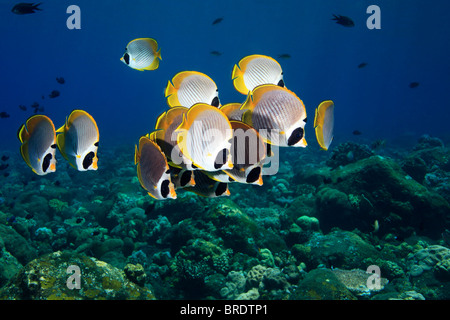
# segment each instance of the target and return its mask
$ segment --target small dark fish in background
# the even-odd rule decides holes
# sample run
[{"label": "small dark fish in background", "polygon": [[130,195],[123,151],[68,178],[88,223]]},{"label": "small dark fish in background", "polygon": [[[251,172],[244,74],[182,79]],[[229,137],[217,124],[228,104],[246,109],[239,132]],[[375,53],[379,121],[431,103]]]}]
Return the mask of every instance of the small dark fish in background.
[{"label": "small dark fish in background", "polygon": [[50,98],[55,98],[59,96],[60,96],[60,92],[57,90],[53,90],[49,95]]},{"label": "small dark fish in background", "polygon": [[42,4],[43,3],[36,3],[38,4],[30,3],[19,3],[15,5],[14,6],[11,11],[16,14],[21,15],[27,14],[31,14],[36,12],[36,10],[43,11],[38,6]]},{"label": "small dark fish in background", "polygon": [[3,155],[1,158],[2,161],[7,161],[9,158],[9,156]]},{"label": "small dark fish in background", "polygon": [[23,110],[21,111],[26,111],[27,109],[28,108],[24,105],[19,105],[19,109]]},{"label": "small dark fish in background", "polygon": [[221,17],[216,19],[212,22],[212,25],[214,25],[218,24],[223,21],[223,19],[225,18]]},{"label": "small dark fish in background", "polygon": [[223,54],[221,52],[217,51],[211,51],[210,54],[214,56],[220,56]]},{"label": "small dark fish in background", "polygon": [[65,83],[65,79],[62,77],[56,77],[56,81],[60,84],[64,84]]},{"label": "small dark fish in background", "polygon": [[34,114],[35,114],[40,111],[41,112],[45,111],[44,110],[44,107],[39,105],[39,103],[38,102],[34,102],[31,106],[31,108],[35,109],[34,110]]},{"label": "small dark fish in background", "polygon": [[3,175],[6,179],[10,174],[8,172],[4,172]]},{"label": "small dark fish in background", "polygon": [[9,164],[1,164],[0,167],[0,171],[7,169],[9,166]]},{"label": "small dark fish in background", "polygon": [[8,113],[3,111],[4,112],[0,112],[0,118],[9,118],[10,116]]},{"label": "small dark fish in background", "polygon": [[361,135],[362,133],[362,132],[358,130],[355,130],[351,133],[354,135]]},{"label": "small dark fish in background", "polygon": [[287,59],[291,58],[291,55],[286,53],[278,55],[278,58],[283,59]]},{"label": "small dark fish in background", "polygon": [[409,84],[409,88],[415,88],[419,86],[419,82],[412,82]]},{"label": "small dark fish in background", "polygon": [[335,18],[330,19],[336,21],[336,23],[346,27],[354,27],[355,25],[352,19],[346,16],[338,15],[334,15],[333,13],[333,17]]},{"label": "small dark fish in background", "polygon": [[362,63],[361,62],[358,66],[358,68],[363,68],[367,66],[369,64],[365,62]]}]

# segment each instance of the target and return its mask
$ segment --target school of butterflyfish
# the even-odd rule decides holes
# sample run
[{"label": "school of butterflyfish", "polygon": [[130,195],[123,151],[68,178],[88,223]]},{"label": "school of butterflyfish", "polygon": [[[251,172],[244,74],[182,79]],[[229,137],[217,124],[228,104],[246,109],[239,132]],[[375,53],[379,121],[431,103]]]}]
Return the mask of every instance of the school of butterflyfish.
[{"label": "school of butterflyfish", "polygon": [[[265,166],[271,161],[276,147],[307,147],[305,138],[306,110],[301,99],[285,86],[282,67],[275,59],[264,55],[250,55],[240,60],[232,70],[232,81],[235,89],[246,97],[242,102],[221,104],[217,84],[207,75],[197,71],[183,71],[176,74],[167,84],[164,93],[169,108],[156,119],[154,130],[141,138],[135,147],[134,162],[137,168],[137,176],[141,185],[151,197],[159,200],[176,199],[179,188],[206,197],[230,196],[229,183],[240,183],[262,185]],[[56,167],[55,152],[57,147],[71,166],[81,171],[98,169],[97,151],[99,139],[98,129],[93,117],[83,110],[74,110],[66,120],[66,124],[56,131],[52,121],[44,115],[33,115],[19,130],[18,135],[21,142],[21,153],[26,163],[39,175],[54,172]],[[156,70],[162,58],[157,42],[150,38],[139,38],[129,42],[120,60],[131,68],[140,71]],[[314,127],[319,146],[327,151],[333,139],[334,121],[334,104],[332,100],[322,101],[315,111]]]},{"label": "school of butterflyfish", "polygon": [[98,161],[97,152],[99,140],[99,131],[96,123],[92,116],[83,110],[73,110],[67,118],[63,126],[56,130],[52,120],[47,116],[38,114],[34,115],[27,119],[26,123],[22,124],[18,131],[18,137],[21,143],[20,152],[27,165],[38,175],[45,175],[56,170],[56,161],[55,154],[57,148],[70,165],[79,171],[97,170],[98,166]]}]

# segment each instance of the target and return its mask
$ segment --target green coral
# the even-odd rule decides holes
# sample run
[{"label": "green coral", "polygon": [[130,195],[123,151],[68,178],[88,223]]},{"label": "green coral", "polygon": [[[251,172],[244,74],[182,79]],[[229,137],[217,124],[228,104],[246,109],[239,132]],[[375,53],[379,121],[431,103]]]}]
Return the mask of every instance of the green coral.
[{"label": "green coral", "polygon": [[50,199],[48,203],[49,207],[53,209],[55,211],[59,213],[63,211],[64,209],[68,208],[68,203],[60,200],[58,199]]}]

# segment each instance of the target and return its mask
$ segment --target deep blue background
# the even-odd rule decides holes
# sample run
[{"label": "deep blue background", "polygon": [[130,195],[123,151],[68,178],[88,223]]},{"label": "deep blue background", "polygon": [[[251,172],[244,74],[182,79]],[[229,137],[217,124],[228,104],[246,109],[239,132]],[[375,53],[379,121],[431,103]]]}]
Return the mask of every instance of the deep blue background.
[{"label": "deep blue background", "polygon": [[[141,136],[152,130],[157,116],[167,108],[163,92],[168,80],[180,71],[194,70],[206,73],[217,83],[222,104],[245,101],[245,97],[234,90],[231,79],[232,66],[247,54],[268,54],[278,60],[283,68],[286,86],[297,94],[305,103],[309,118],[306,135],[310,147],[317,147],[312,126],[315,107],[323,100],[332,99],[335,103],[335,136],[338,141],[355,138],[351,133],[355,129],[362,131],[365,137],[389,139],[400,136],[411,136],[425,134],[444,136],[449,133],[448,94],[450,90],[450,42],[449,1],[399,0],[356,1],[352,0],[226,1],[167,1],[163,0],[147,1],[100,1],[43,1],[42,12],[21,16],[10,13],[15,1],[0,1],[0,84],[1,92],[0,111],[7,111],[12,117],[0,120],[0,149],[18,148],[17,129],[32,113],[30,106],[35,100],[45,106],[45,114],[51,117],[58,128],[73,108],[82,108],[93,115],[99,125],[102,148],[124,142],[133,146]],[[128,42],[137,37],[153,37],[159,42],[163,59],[158,70],[141,72],[128,68],[119,60]],[[381,30],[370,30],[366,28],[367,6],[375,4],[381,8]],[[76,3],[81,9],[81,30],[68,30],[66,7]],[[333,13],[352,17],[356,26],[350,29],[336,24],[331,19]],[[62,96],[50,100],[47,95],[55,89],[60,90]],[[67,84],[61,85],[54,80],[58,76],[64,77]],[[414,80],[421,83],[413,90],[407,85]],[[291,59],[277,59],[283,53],[291,54]],[[220,24],[211,25],[218,16],[224,18]],[[29,106],[25,113],[17,107],[21,104]],[[223,52],[219,57],[209,54],[214,50]],[[369,63],[364,69],[356,67],[363,62]]]}]

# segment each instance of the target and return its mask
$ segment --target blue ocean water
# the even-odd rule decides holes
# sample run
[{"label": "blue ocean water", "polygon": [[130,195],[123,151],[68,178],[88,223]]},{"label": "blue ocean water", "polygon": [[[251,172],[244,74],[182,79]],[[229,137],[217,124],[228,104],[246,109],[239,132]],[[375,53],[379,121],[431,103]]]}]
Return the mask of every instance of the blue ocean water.
[{"label": "blue ocean water", "polygon": [[[27,15],[16,15],[11,12],[14,1],[0,0],[0,31],[1,35],[0,84],[1,91],[0,112],[7,112],[11,117],[0,119],[0,154],[14,155],[21,161],[9,162],[8,172],[28,172],[24,179],[39,187],[38,179],[20,158],[17,130],[34,111],[30,106],[36,101],[46,109],[42,113],[50,117],[58,129],[73,109],[84,109],[95,118],[100,131],[99,172],[88,172],[81,184],[93,178],[99,189],[101,175],[109,178],[122,169],[133,165],[134,146],[141,136],[152,131],[157,117],[168,108],[163,94],[167,83],[178,72],[188,70],[200,71],[210,76],[218,86],[221,104],[244,101],[246,97],[234,89],[231,77],[232,68],[242,58],[251,54],[263,54],[275,58],[283,68],[286,87],[296,93],[306,106],[308,122],[305,128],[308,150],[319,151],[313,128],[314,111],[321,101],[331,99],[335,104],[335,137],[328,154],[302,156],[303,149],[287,150],[283,159],[291,170],[282,169],[281,176],[302,186],[312,185],[294,180],[292,173],[325,160],[338,145],[345,142],[368,143],[377,140],[388,141],[389,155],[395,155],[397,150],[411,149],[422,135],[436,137],[447,143],[450,138],[448,122],[449,114],[446,100],[450,87],[450,43],[448,39],[450,3],[445,1],[403,0],[313,0],[253,0],[237,1],[174,0],[46,1],[41,5],[42,11]],[[155,38],[161,50],[162,60],[157,70],[141,72],[128,67],[119,60],[130,40],[143,37]],[[232,198],[238,205],[257,216],[276,202],[280,213],[294,203],[296,194],[288,192],[282,196],[272,191],[282,182],[269,178],[263,187],[253,195],[261,201],[246,197],[247,186],[234,189],[243,196]],[[174,236],[171,243],[158,242],[155,248],[138,250],[138,240],[128,256],[135,258],[143,252],[155,261],[173,261],[183,244],[175,243]],[[358,202],[379,210],[361,226],[371,229],[375,219],[388,224],[396,218],[382,216],[409,210],[400,205],[389,207],[377,206],[377,190],[371,195],[361,194]],[[433,163],[424,158],[430,175],[422,184],[450,199],[448,180],[431,169]],[[207,298],[209,294],[195,293],[180,286],[172,297],[155,279],[153,285],[159,298]],[[0,190],[0,210],[8,216],[21,216],[11,208],[22,187],[16,173],[15,180],[17,192],[12,201],[7,190]],[[174,227],[184,217],[174,200],[166,212],[175,212],[175,221],[165,222],[161,211],[151,221],[162,230],[171,223]],[[369,29],[365,23],[370,16],[366,11],[370,5],[377,5],[381,11],[381,29]],[[66,23],[71,14],[65,11],[71,5],[77,5],[81,11],[81,29],[68,29]],[[76,181],[76,172],[67,166],[52,176],[43,177],[40,194],[44,187],[66,179],[60,172],[67,169],[71,178]],[[73,206],[92,201],[96,195],[95,191],[88,195],[77,193],[68,205]],[[333,14],[348,16],[354,21],[355,27],[345,27],[332,20]],[[274,254],[274,247],[257,243],[250,246],[260,255],[269,246]],[[280,227],[268,217],[266,222],[269,230],[288,230],[287,226]],[[168,275],[149,267],[146,271],[149,278],[157,273]],[[65,187],[80,191],[84,188],[75,182]],[[102,202],[115,197],[102,190]],[[247,272],[253,265],[252,261],[238,270]],[[60,91],[60,96],[52,99],[48,96],[54,90]],[[290,251],[294,241],[287,235],[285,239]],[[217,294],[214,298],[234,298],[238,296]],[[305,191],[305,195],[319,196],[315,185],[314,192]],[[106,184],[109,191],[115,183],[112,177]],[[108,227],[109,222],[97,217],[98,223]],[[266,299],[279,299],[281,295],[261,296]],[[404,234],[414,233],[400,227],[393,225]],[[67,247],[52,244],[51,251]],[[85,251],[98,258],[103,257],[95,251]],[[55,77],[64,77],[65,83],[60,85]],[[448,172],[448,158],[442,166]],[[59,227],[49,226],[55,235]],[[9,177],[0,177],[7,186]],[[19,105],[28,106],[26,111],[20,110]],[[212,24],[218,18],[224,18],[220,23]],[[414,82],[420,83],[416,88],[409,85]],[[398,262],[405,271],[411,269]],[[222,272],[224,277],[234,268]],[[7,281],[1,277],[0,287]],[[110,236],[115,237],[112,224]],[[137,190],[141,186],[133,180]],[[356,129],[362,135],[353,135]],[[222,248],[225,257],[227,245]],[[217,50],[221,55],[210,54]],[[68,219],[67,212],[61,220]],[[355,155],[346,152],[349,158]]]},{"label": "blue ocean water", "polygon": [[[163,91],[168,81],[179,71],[196,70],[208,74],[218,85],[221,103],[240,102],[246,98],[234,91],[231,79],[231,68],[244,56],[257,53],[274,57],[286,53],[292,56],[288,59],[278,59],[284,71],[286,86],[295,92],[304,102],[311,119],[316,106],[323,100],[332,99],[336,106],[336,139],[347,136],[357,129],[375,138],[388,138],[409,133],[447,134],[447,126],[445,98],[448,90],[450,68],[447,30],[450,23],[445,17],[449,4],[442,1],[431,6],[425,1],[377,1],[381,11],[381,29],[368,30],[366,9],[372,1],[321,1],[228,1],[224,2],[188,1],[135,1],[131,2],[49,1],[42,5],[43,11],[27,16],[14,15],[10,11],[12,1],[1,1],[2,51],[8,53],[1,62],[2,109],[12,116],[8,119],[1,119],[2,148],[17,147],[16,130],[30,114],[19,109],[18,105],[30,106],[35,100],[44,106],[47,113],[58,127],[73,108],[85,108],[98,121],[102,143],[105,147],[121,139],[132,143],[152,128],[153,121],[166,107]],[[119,61],[128,42],[137,37],[153,37],[159,42],[163,59],[158,70],[150,72],[139,72],[128,68]],[[81,8],[81,30],[69,30],[66,26],[67,8],[72,3]],[[331,20],[332,14],[348,15],[355,21],[355,27],[347,28],[336,24]],[[61,91],[61,97],[51,100],[47,96],[54,88]],[[63,76],[67,82],[62,86],[55,82],[56,76]],[[420,86],[414,89],[408,87],[409,82],[419,82]],[[225,17],[220,24],[211,25],[217,17]],[[356,67],[364,61],[369,64],[360,70]],[[312,137],[311,120],[306,134]],[[213,50],[221,52],[221,56],[210,55]]]}]

